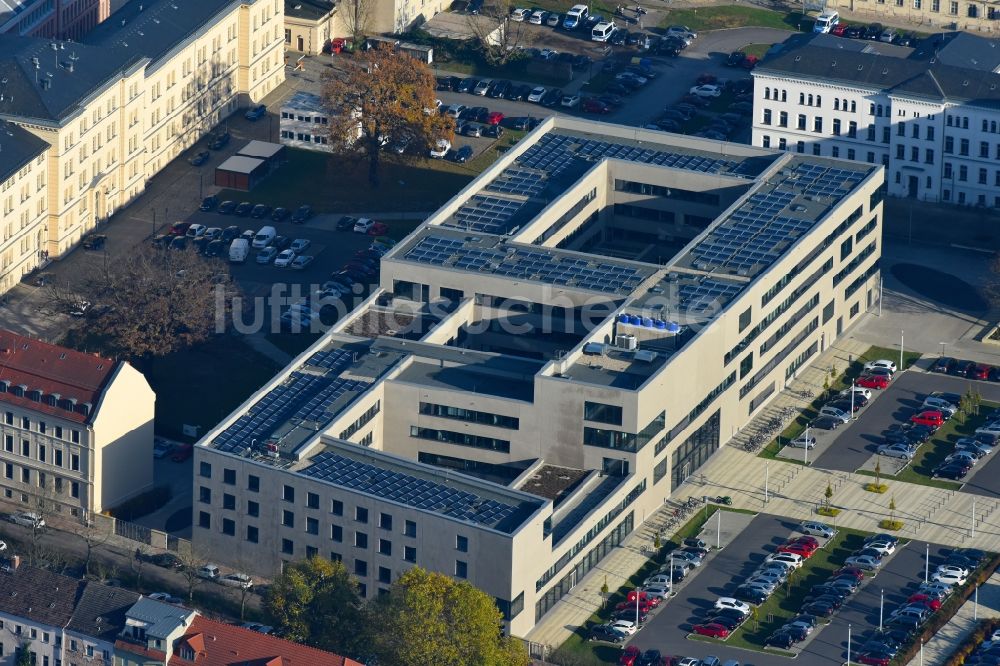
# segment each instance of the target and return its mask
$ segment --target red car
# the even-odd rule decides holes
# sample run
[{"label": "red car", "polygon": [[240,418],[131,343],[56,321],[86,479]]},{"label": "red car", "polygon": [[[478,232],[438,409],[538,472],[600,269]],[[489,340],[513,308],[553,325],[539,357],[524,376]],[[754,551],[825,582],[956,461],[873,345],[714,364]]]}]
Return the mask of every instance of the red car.
[{"label": "red car", "polygon": [[692,631],[697,634],[715,638],[727,638],[730,632],[725,626],[717,623],[709,623],[705,624],[697,624],[692,627]]},{"label": "red car", "polygon": [[[636,610],[636,604],[634,600],[631,602],[622,602],[616,605],[615,610],[616,612],[623,611],[630,611],[634,613]],[[640,615],[647,614],[652,610],[653,606],[648,603],[643,603],[640,601],[638,608]]]},{"label": "red car", "polygon": [[814,553],[814,549],[809,548],[807,545],[799,543],[792,543],[783,545],[777,548],[777,552],[782,553],[789,553],[799,555],[804,559],[808,559]]},{"label": "red car", "polygon": [[862,376],[855,382],[856,386],[872,389],[885,389],[889,384],[889,378],[882,376]]},{"label": "red car", "polygon": [[583,101],[582,107],[584,111],[589,113],[604,114],[610,113],[611,109],[607,104],[595,98],[589,98]]},{"label": "red car", "polygon": [[804,543],[810,546],[814,549],[819,548],[819,541],[815,537],[807,535],[799,536],[789,540],[789,543]]},{"label": "red car", "polygon": [[867,666],[889,666],[892,658],[886,653],[867,653],[859,656],[858,658],[858,662]]},{"label": "red car", "polygon": [[931,597],[925,594],[915,594],[907,599],[907,603],[921,603],[934,612],[938,611],[941,607],[941,603],[939,599]]},{"label": "red car", "polygon": [[910,416],[910,422],[920,425],[924,425],[936,428],[940,427],[944,422],[943,414],[939,411],[924,411]]},{"label": "red car", "polygon": [[979,379],[983,380],[988,379],[991,368],[990,366],[983,364],[976,364],[968,370],[967,377],[975,379]]},{"label": "red car", "polygon": [[758,56],[749,55],[742,61],[741,65],[744,69],[751,70],[755,67],[759,60]]},{"label": "red car", "polygon": [[182,236],[186,235],[188,229],[192,224],[189,222],[175,222],[170,228],[168,234],[172,236]]},{"label": "red car", "polygon": [[843,36],[847,26],[845,23],[838,23],[829,33],[833,35],[838,37]]},{"label": "red car", "polygon": [[843,567],[833,572],[832,577],[847,576],[852,576],[859,581],[865,578],[865,574],[862,569],[855,567]]},{"label": "red car", "polygon": [[618,662],[620,666],[636,666],[638,660],[641,655],[641,651],[637,646],[631,645],[626,647],[621,656]]},{"label": "red car", "polygon": [[388,233],[388,226],[384,223],[379,222],[375,222],[372,226],[367,233],[371,236],[379,236],[384,235]]},{"label": "red car", "polygon": [[634,608],[636,602],[636,598],[638,595],[640,605],[650,606],[654,607],[658,606],[661,601],[661,597],[651,597],[645,592],[632,590],[628,592],[627,598],[627,602]]},{"label": "red car", "polygon": [[175,448],[171,458],[172,461],[177,462],[183,462],[192,456],[193,452],[193,444],[181,444]]},{"label": "red car", "polygon": [[498,125],[502,122],[504,118],[504,114],[498,111],[492,111],[487,117],[487,123],[491,125]]}]

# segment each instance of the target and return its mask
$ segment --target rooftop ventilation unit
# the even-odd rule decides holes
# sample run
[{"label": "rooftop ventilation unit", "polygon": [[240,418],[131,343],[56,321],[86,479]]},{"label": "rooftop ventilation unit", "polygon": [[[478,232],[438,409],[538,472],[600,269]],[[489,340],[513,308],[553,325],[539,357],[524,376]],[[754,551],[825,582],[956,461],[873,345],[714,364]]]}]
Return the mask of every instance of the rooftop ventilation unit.
[{"label": "rooftop ventilation unit", "polygon": [[640,362],[647,363],[651,363],[658,357],[658,353],[654,351],[646,350],[641,350],[636,352],[634,356],[635,360]]},{"label": "rooftop ventilation unit", "polygon": [[615,346],[619,348],[631,351],[634,351],[638,349],[638,341],[635,335],[628,334],[615,335],[614,342]]}]

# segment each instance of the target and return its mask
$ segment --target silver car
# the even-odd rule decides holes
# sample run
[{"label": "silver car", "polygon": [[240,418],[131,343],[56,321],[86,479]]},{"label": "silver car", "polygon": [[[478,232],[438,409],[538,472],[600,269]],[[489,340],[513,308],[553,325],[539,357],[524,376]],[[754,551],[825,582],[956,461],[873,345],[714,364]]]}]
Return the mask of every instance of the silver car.
[{"label": "silver car", "polygon": [[816,521],[805,521],[800,524],[799,529],[803,534],[827,538],[831,538],[836,535],[836,530],[824,523]]}]

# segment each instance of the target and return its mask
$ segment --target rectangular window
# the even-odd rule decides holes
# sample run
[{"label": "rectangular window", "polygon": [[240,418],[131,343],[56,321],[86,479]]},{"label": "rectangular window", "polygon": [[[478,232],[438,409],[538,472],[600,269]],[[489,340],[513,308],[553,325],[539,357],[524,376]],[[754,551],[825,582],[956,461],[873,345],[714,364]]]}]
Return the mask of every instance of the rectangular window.
[{"label": "rectangular window", "polygon": [[419,409],[421,414],[443,418],[465,421],[489,426],[512,429],[519,429],[519,419],[514,417],[432,403],[420,402]]},{"label": "rectangular window", "polygon": [[236,510],[236,496],[229,494],[223,494],[223,508],[229,510]]},{"label": "rectangular window", "polygon": [[788,113],[785,111],[781,111],[779,114],[779,127],[788,127]]},{"label": "rectangular window", "polygon": [[232,520],[227,518],[223,518],[222,523],[222,530],[223,534],[230,536],[235,536],[235,522]]},{"label": "rectangular window", "polygon": [[617,425],[623,424],[623,409],[621,406],[585,401],[584,406],[584,420]]},{"label": "rectangular window", "polygon": [[307,534],[318,535],[319,531],[319,522],[317,518],[307,517],[306,528]]},{"label": "rectangular window", "polygon": [[355,516],[355,521],[366,524],[368,523],[368,509],[361,507],[356,507]]},{"label": "rectangular window", "polygon": [[457,578],[466,579],[468,576],[468,566],[466,562],[460,560],[456,560],[455,567],[455,575]]},{"label": "rectangular window", "polygon": [[840,136],[841,132],[841,121],[838,119],[834,119],[832,122],[832,134],[835,136]]},{"label": "rectangular window", "polygon": [[224,469],[224,474],[223,483],[227,485],[236,485],[236,469]]},{"label": "rectangular window", "polygon": [[391,571],[389,568],[380,566],[378,569],[378,576],[379,582],[387,584],[391,584]]},{"label": "rectangular window", "polygon": [[307,503],[306,501],[307,508],[314,509],[319,509],[319,495],[315,493],[307,492]]},{"label": "rectangular window", "polygon": [[294,554],[294,544],[292,540],[285,538],[281,539],[281,552],[284,554]]},{"label": "rectangular window", "polygon": [[498,451],[505,453],[510,453],[510,441],[496,438],[481,436],[460,432],[411,426],[410,431],[411,437],[482,449]]},{"label": "rectangular window", "polygon": [[764,109],[762,116],[762,124],[767,125],[771,125],[772,123],[771,116],[772,118],[772,113],[770,109]]},{"label": "rectangular window", "polygon": [[930,149],[925,149],[925,163],[929,164],[933,164],[935,155],[934,154],[934,150]]},{"label": "rectangular window", "polygon": [[404,546],[404,550],[403,559],[408,562],[415,563],[417,555],[415,547],[408,546]]},{"label": "rectangular window", "polygon": [[387,556],[391,556],[392,552],[392,544],[390,540],[384,539],[379,539],[378,552],[383,555]]},{"label": "rectangular window", "polygon": [[212,468],[210,463],[204,462],[200,462],[199,469],[199,475],[204,478],[211,479],[212,473]]},{"label": "rectangular window", "polygon": [[282,499],[287,502],[295,502],[295,491],[294,487],[288,485],[284,485],[283,488]]},{"label": "rectangular window", "polygon": [[199,502],[207,504],[211,504],[211,488],[203,487],[199,486]]},{"label": "rectangular window", "polygon": [[417,537],[417,526],[414,521],[406,520],[404,527],[404,535],[408,537]]},{"label": "rectangular window", "polygon": [[460,552],[468,552],[468,541],[467,537],[460,535],[456,535],[456,549]]},{"label": "rectangular window", "polygon": [[199,512],[199,527],[205,529],[211,529],[211,515],[207,512]]},{"label": "rectangular window", "polygon": [[253,517],[259,517],[259,503],[252,501],[247,501],[247,515]]},{"label": "rectangular window", "polygon": [[294,512],[287,510],[282,510],[282,525],[288,527],[293,528],[295,524],[295,519]]},{"label": "rectangular window", "polygon": [[821,133],[823,130],[823,118],[817,115],[814,119],[814,132]]},{"label": "rectangular window", "polygon": [[391,531],[393,526],[393,520],[392,515],[382,512],[379,518],[379,527]]},{"label": "rectangular window", "polygon": [[362,548],[368,548],[368,537],[366,533],[360,532],[355,532],[355,538],[354,543],[355,547]]},{"label": "rectangular window", "polygon": [[355,559],[354,574],[360,577],[367,577],[368,567],[366,560]]},{"label": "rectangular window", "polygon": [[797,130],[807,130],[807,116],[804,114],[797,114]]},{"label": "rectangular window", "polygon": [[260,480],[258,476],[252,475],[248,475],[248,484],[247,489],[251,492],[259,492],[260,486]]},{"label": "rectangular window", "polygon": [[968,139],[960,139],[959,154],[963,156],[968,156],[970,148],[970,143]]},{"label": "rectangular window", "polygon": [[740,379],[744,378],[753,368],[753,354],[752,352],[740,361]]},{"label": "rectangular window", "polygon": [[330,537],[332,541],[339,542],[343,542],[343,531],[341,526],[337,525],[331,525],[331,532]]},{"label": "rectangular window", "polygon": [[336,516],[343,516],[343,502],[338,500],[331,500],[331,508],[330,513]]}]

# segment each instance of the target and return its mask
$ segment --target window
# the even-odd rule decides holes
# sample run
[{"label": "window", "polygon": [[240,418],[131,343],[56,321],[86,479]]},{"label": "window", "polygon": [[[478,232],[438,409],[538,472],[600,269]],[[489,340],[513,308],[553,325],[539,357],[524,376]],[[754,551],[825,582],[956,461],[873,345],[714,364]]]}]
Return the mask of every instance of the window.
[{"label": "window", "polygon": [[766,135],[762,135],[762,147],[766,148],[770,148],[770,136]]},{"label": "window", "polygon": [[199,502],[206,504],[211,504],[211,488],[203,487],[199,486]]},{"label": "window", "polygon": [[343,502],[338,500],[331,500],[331,514],[338,516],[343,516]]},{"label": "window", "polygon": [[910,161],[917,162],[919,161],[919,148],[915,146],[911,146],[911,150]]},{"label": "window", "polygon": [[390,540],[384,539],[379,539],[378,550],[379,554],[387,556],[391,556],[392,552],[392,544]]},{"label": "window", "polygon": [[415,547],[408,546],[404,546],[404,550],[403,559],[408,562],[415,563],[417,555]]},{"label": "window", "polygon": [[287,510],[282,510],[282,525],[287,527],[294,528],[295,522],[295,516],[293,511]]},{"label": "window", "polygon": [[417,537],[417,526],[414,521],[406,520],[404,527],[404,535],[408,537]]},{"label": "window", "polygon": [[460,535],[456,535],[456,549],[460,552],[468,552],[468,541],[467,537]]},{"label": "window", "polygon": [[982,158],[989,158],[989,150],[990,144],[987,142],[980,142],[980,147],[979,156]]},{"label": "window", "polygon": [[199,512],[199,527],[205,529],[211,529],[211,515],[207,512]]},{"label": "window", "polygon": [[925,149],[925,163],[929,164],[933,164],[935,155],[933,149]]},{"label": "window", "polygon": [[819,133],[823,132],[823,118],[818,116],[814,118],[814,126],[813,131]]},{"label": "window", "polygon": [[223,482],[228,485],[236,485],[236,469],[224,469],[224,475]]},{"label": "window", "polygon": [[466,579],[468,576],[468,567],[466,561],[456,560],[455,567],[455,575],[457,578]]},{"label": "window", "polygon": [[307,517],[306,528],[307,534],[314,535],[318,535],[319,531],[319,523],[318,519],[311,517]]},{"label": "window", "polygon": [[840,155],[840,150],[838,146],[832,146],[831,149],[831,156],[837,159]]},{"label": "window", "polygon": [[354,543],[355,547],[362,548],[368,548],[368,534],[361,532],[355,532],[355,538]]},{"label": "window", "polygon": [[747,375],[751,371],[753,367],[753,354],[751,351],[740,363],[740,377],[741,379]]},{"label": "window", "polygon": [[391,583],[391,571],[389,568],[380,566],[378,569],[378,578],[379,582],[388,584]]},{"label": "window", "polygon": [[233,495],[224,493],[223,498],[223,508],[227,510],[236,510],[236,497]]},{"label": "window", "polygon": [[260,486],[260,480],[258,476],[252,475],[248,475],[248,484],[247,489],[251,492],[259,492]]},{"label": "window", "polygon": [[788,113],[782,110],[779,114],[779,127],[788,127]]},{"label": "window", "polygon": [[380,513],[379,522],[379,527],[388,530],[392,531],[393,522],[392,515],[382,512],[384,513]]},{"label": "window", "polygon": [[797,114],[797,123],[796,127],[800,130],[806,130],[807,126],[807,116],[804,114]]},{"label": "window", "polygon": [[510,453],[510,441],[497,438],[474,435],[462,432],[411,426],[410,431],[411,437],[482,449],[498,451],[505,453]]},{"label": "window", "polygon": [[896,159],[901,160],[905,159],[905,146],[901,144],[897,144],[896,149]]},{"label": "window", "polygon": [[804,153],[805,151],[805,142],[800,140],[796,142],[796,151],[799,153]]},{"label": "window", "polygon": [[841,132],[841,121],[838,119],[834,119],[832,122],[832,134],[835,136],[840,136]]},{"label": "window", "polygon": [[762,124],[767,125],[772,125],[772,113],[770,109],[764,109],[762,117]]},{"label": "window", "polygon": [[368,509],[361,507],[356,507],[355,516],[355,521],[362,523],[367,524],[368,520]]},{"label": "window", "polygon": [[247,515],[253,517],[259,517],[259,503],[252,501],[247,501]]},{"label": "window", "polygon": [[285,538],[281,539],[281,552],[284,554],[288,554],[290,555],[294,553],[294,544],[292,540]]},{"label": "window", "polygon": [[943,177],[947,179],[953,178],[953,168],[952,163],[948,162],[944,163]]},{"label": "window", "polygon": [[905,126],[903,123],[899,123],[896,127],[897,131],[897,136],[902,137],[906,136],[905,135]]},{"label": "window", "polygon": [[288,485],[284,485],[283,490],[282,499],[287,502],[295,502],[295,491],[294,487]]},{"label": "window", "polygon": [[223,518],[222,523],[222,530],[223,534],[230,536],[235,536],[235,523],[232,519]]},{"label": "window", "polygon": [[857,138],[857,123],[854,121],[850,121],[848,129],[848,136],[851,138]]},{"label": "window", "polygon": [[367,576],[368,566],[366,561],[358,559],[355,559],[354,573],[358,576]]},{"label": "window", "polygon": [[338,542],[343,542],[343,531],[341,526],[337,525],[331,525],[331,529],[330,536],[331,540]]},{"label": "window", "polygon": [[960,139],[960,143],[959,154],[963,156],[969,156],[969,147],[970,143],[968,139]]},{"label": "window", "polygon": [[621,425],[623,422],[623,407],[600,403],[585,401],[584,406],[584,418],[585,420],[615,425]]},{"label": "window", "polygon": [[778,146],[779,150],[786,150],[787,148],[787,139],[784,137],[780,137],[779,140],[779,144]]},{"label": "window", "polygon": [[307,492],[307,500],[306,502],[307,508],[314,509],[319,509],[319,495],[311,492]]},{"label": "window", "polygon": [[946,136],[944,144],[944,151],[946,154],[950,154],[954,152],[954,138],[950,136]]},{"label": "window", "polygon": [[988,171],[984,168],[980,168],[978,174],[978,183],[983,185],[987,184],[988,175]]},{"label": "window", "polygon": [[199,475],[204,478],[211,479],[212,471],[211,464],[206,462],[201,462],[199,468]]},{"label": "window", "polygon": [[959,181],[967,181],[968,177],[968,169],[966,165],[959,165],[959,175],[958,177]]}]

